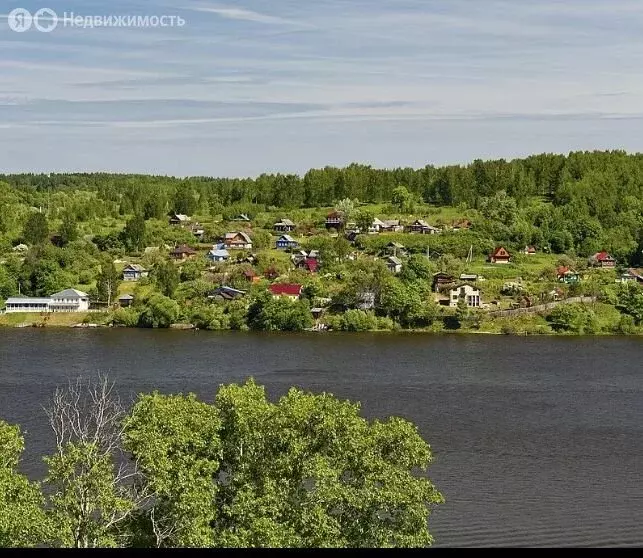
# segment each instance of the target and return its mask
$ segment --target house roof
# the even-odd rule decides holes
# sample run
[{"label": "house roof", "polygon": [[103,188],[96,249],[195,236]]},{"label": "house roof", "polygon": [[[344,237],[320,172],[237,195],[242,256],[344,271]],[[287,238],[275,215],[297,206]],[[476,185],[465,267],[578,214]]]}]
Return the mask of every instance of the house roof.
[{"label": "house roof", "polygon": [[249,221],[251,220],[247,214],[239,214],[232,220],[237,221]]},{"label": "house roof", "polygon": [[78,290],[74,289],[67,289],[60,292],[54,294],[49,298],[57,298],[55,299],[62,298],[87,298],[88,294]]},{"label": "house roof", "polygon": [[281,236],[278,241],[283,241],[291,243],[296,243],[295,239],[294,239],[289,235],[286,234]]},{"label": "house roof", "polygon": [[472,289],[474,291],[480,292],[479,288],[469,283],[462,283],[451,289],[451,292],[457,291],[464,287],[468,287]]},{"label": "house roof", "polygon": [[208,254],[214,257],[229,257],[230,255],[227,249],[217,249],[215,250],[211,250]]},{"label": "house roof", "polygon": [[4,304],[48,304],[51,302],[51,298],[39,297],[9,297]]},{"label": "house roof", "polygon": [[132,295],[128,294],[123,294],[125,295],[121,295],[118,299],[120,301],[133,300],[134,298]]},{"label": "house roof", "polygon": [[534,246],[526,246],[525,249],[525,251],[530,252],[536,252],[536,250]]},{"label": "house roof", "polygon": [[124,273],[126,271],[143,272],[147,270],[142,266],[138,264],[129,264],[123,269]]},{"label": "house roof", "polygon": [[630,267],[627,271],[630,275],[635,277],[641,280],[643,280],[643,269],[631,268]]},{"label": "house roof", "polygon": [[303,286],[299,284],[277,284],[269,286],[269,289],[273,295],[300,296]]},{"label": "house roof", "polygon": [[384,220],[383,222],[385,226],[390,227],[398,226],[400,225],[400,221],[398,220]]},{"label": "house roof", "polygon": [[175,254],[196,254],[196,250],[186,245],[180,245],[182,246],[178,246],[170,253]]},{"label": "house roof", "polygon": [[308,258],[303,261],[303,265],[310,271],[312,272],[316,272],[318,268],[319,265],[317,260],[313,258]]},{"label": "house roof", "polygon": [[398,258],[394,256],[389,256],[387,259],[388,262],[397,265],[401,265],[402,263],[402,261]]},{"label": "house roof", "polygon": [[373,221],[372,226],[386,226],[386,223],[378,218],[376,217]]},{"label": "house roof", "polygon": [[496,248],[492,254],[492,257],[510,257],[509,253],[504,247],[500,246],[500,247]]},{"label": "house roof", "polygon": [[396,242],[390,242],[387,246],[387,248],[395,248],[402,249],[406,248],[401,244]]},{"label": "house roof", "polygon": [[327,215],[327,219],[343,219],[343,216],[341,212],[337,211],[333,211]]},{"label": "house roof", "polygon": [[234,240],[237,236],[241,236],[245,243],[251,244],[253,242],[250,238],[246,233],[241,231],[242,232],[235,232],[225,233],[225,239],[228,240]]},{"label": "house roof", "polygon": [[614,259],[609,253],[605,251],[600,251],[602,252],[597,253],[592,257],[598,261],[609,261]]},{"label": "house roof", "polygon": [[289,219],[283,218],[285,219],[281,219],[279,222],[275,223],[275,226],[282,225],[293,227],[295,226],[295,223]]}]

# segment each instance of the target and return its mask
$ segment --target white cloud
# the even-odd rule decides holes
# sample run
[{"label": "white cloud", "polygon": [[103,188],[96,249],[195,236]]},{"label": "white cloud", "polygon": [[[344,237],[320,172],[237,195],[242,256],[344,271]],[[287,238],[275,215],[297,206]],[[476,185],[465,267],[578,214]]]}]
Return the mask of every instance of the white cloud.
[{"label": "white cloud", "polygon": [[264,14],[243,8],[233,7],[189,7],[185,9],[201,12],[215,14],[227,19],[251,22],[272,25],[302,25],[302,23],[292,20],[270,15]]}]

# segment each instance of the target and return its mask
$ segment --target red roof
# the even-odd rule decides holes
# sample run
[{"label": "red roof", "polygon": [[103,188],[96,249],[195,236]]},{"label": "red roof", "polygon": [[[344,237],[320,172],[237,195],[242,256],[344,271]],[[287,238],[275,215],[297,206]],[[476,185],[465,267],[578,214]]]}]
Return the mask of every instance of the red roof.
[{"label": "red roof", "polygon": [[567,274],[570,271],[568,267],[563,266],[559,266],[557,269],[557,274],[560,276]]},{"label": "red roof", "polygon": [[308,258],[304,261],[304,265],[310,272],[314,273],[317,271],[318,267],[318,261],[314,258]]},{"label": "red roof", "polygon": [[594,256],[597,261],[603,261],[612,260],[613,258],[605,251],[603,251],[598,253]]},{"label": "red roof", "polygon": [[500,257],[501,258],[509,258],[510,254],[508,253],[504,247],[499,247],[497,248],[496,248],[492,255],[492,257],[496,258]]},{"label": "red roof", "polygon": [[272,294],[278,296],[282,295],[293,296],[300,296],[302,289],[302,285],[296,284],[276,284],[269,287]]}]

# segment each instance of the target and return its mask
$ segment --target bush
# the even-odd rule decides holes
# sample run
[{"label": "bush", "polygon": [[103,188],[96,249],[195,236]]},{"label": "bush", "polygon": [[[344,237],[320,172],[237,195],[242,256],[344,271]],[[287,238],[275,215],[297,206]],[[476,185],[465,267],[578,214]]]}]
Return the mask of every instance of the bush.
[{"label": "bush", "polygon": [[128,327],[137,327],[140,317],[140,313],[132,308],[118,308],[113,314],[112,319],[112,323],[116,325]]},{"label": "bush", "polygon": [[368,312],[361,310],[348,310],[342,315],[340,323],[340,329],[343,331],[351,331],[355,332],[362,331],[369,331],[378,329],[378,321],[376,317],[372,312]]}]

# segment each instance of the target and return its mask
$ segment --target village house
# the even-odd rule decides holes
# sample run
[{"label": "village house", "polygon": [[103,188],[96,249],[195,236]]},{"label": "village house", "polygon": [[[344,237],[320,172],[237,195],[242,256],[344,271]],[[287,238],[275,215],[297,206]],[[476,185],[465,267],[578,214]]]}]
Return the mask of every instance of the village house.
[{"label": "village house", "polygon": [[564,266],[559,266],[556,271],[557,279],[558,281],[567,284],[579,283],[580,279],[578,273],[569,269],[568,267]]},{"label": "village house", "polygon": [[334,211],[329,213],[326,218],[325,225],[327,229],[341,229],[344,225],[344,221],[345,223],[344,217],[342,213],[338,211]]},{"label": "village house", "polygon": [[442,272],[438,272],[433,275],[432,287],[433,291],[437,293],[442,291],[448,288],[453,286],[456,282],[455,277],[447,273]]},{"label": "village house", "polygon": [[285,232],[285,233],[294,231],[296,227],[295,223],[288,219],[283,218],[278,222],[273,225],[273,230],[280,232]]},{"label": "village house", "polygon": [[175,248],[170,252],[169,257],[175,260],[183,261],[191,258],[195,256],[197,252],[192,248],[186,245],[180,245]]},{"label": "village house", "polygon": [[488,261],[493,264],[509,264],[511,260],[511,256],[507,250],[503,247],[497,247],[494,251],[489,257]]},{"label": "village house", "polygon": [[252,250],[252,241],[248,235],[244,232],[231,232],[225,234],[224,241],[225,246],[229,249],[242,250]]},{"label": "village house", "polygon": [[481,307],[481,298],[479,289],[469,284],[465,284],[451,290],[450,291],[450,307],[457,307],[459,300],[463,298],[466,303],[467,307],[473,308],[477,308]]},{"label": "village house", "polygon": [[296,249],[299,247],[299,243],[293,238],[289,234],[284,234],[276,240],[275,245],[276,249],[282,250],[289,249]]},{"label": "village house", "polygon": [[261,281],[261,277],[252,269],[248,269],[243,272],[244,277],[248,282],[252,283],[256,283]]},{"label": "village house", "polygon": [[272,294],[274,298],[279,298],[284,297],[288,298],[292,300],[298,300],[300,297],[303,289],[302,285],[296,284],[273,284],[275,285],[270,285],[269,290]]},{"label": "village house", "polygon": [[125,308],[129,307],[133,304],[134,298],[132,295],[128,294],[123,294],[125,295],[121,295],[118,299],[118,303],[121,308]]},{"label": "village house", "polygon": [[229,260],[230,255],[224,244],[213,245],[213,249],[208,252],[207,257],[209,261],[216,262],[224,262]]},{"label": "village house", "polygon": [[280,274],[276,269],[274,266],[272,266],[267,269],[266,269],[264,273],[264,277],[267,279],[272,280],[276,279]]},{"label": "village house", "polygon": [[402,268],[402,261],[395,256],[390,256],[386,258],[386,265],[390,272],[397,274],[401,272]]},{"label": "village house", "polygon": [[634,282],[643,283],[643,269],[630,268],[620,275],[620,282],[625,283],[630,282]]},{"label": "village house", "polygon": [[383,220],[383,224],[380,228],[380,232],[385,232],[398,233],[404,231],[404,227],[399,220]]},{"label": "village house", "polygon": [[169,224],[175,226],[184,226],[189,224],[190,222],[190,218],[186,215],[181,214],[177,214],[175,213],[170,216],[169,220]]},{"label": "village house", "polygon": [[138,264],[128,264],[123,270],[123,280],[127,282],[132,282],[140,280],[141,278],[148,277],[149,271],[142,266]]},{"label": "village house", "polygon": [[385,248],[387,252],[395,256],[401,256],[406,254],[406,250],[403,244],[395,242],[390,242]]},{"label": "village house", "polygon": [[370,226],[368,230],[369,234],[376,234],[380,232],[382,232],[381,231],[385,225],[385,223],[381,220],[379,218],[375,218]]},{"label": "village house", "polygon": [[523,250],[523,254],[528,255],[535,255],[536,253],[536,248],[533,246],[526,246]]},{"label": "village house", "polygon": [[226,286],[221,286],[216,289],[209,294],[208,295],[208,299],[215,300],[224,300],[226,301],[235,300],[244,296],[245,296],[246,292]]},{"label": "village house", "polygon": [[590,265],[601,268],[614,268],[616,265],[616,261],[609,253],[605,251],[601,251],[601,252],[594,254],[589,260]]},{"label": "village house", "polygon": [[11,297],[6,300],[4,313],[60,313],[87,312],[89,309],[89,295],[75,289],[67,289],[47,297]]},{"label": "village house", "polygon": [[205,228],[204,230],[203,226],[198,223],[197,223],[190,227],[190,230],[193,235],[197,240],[202,241],[204,237],[205,233]]},{"label": "village house", "polygon": [[451,229],[453,232],[457,232],[461,230],[468,230],[470,229],[472,225],[470,221],[466,219],[462,220],[459,220],[452,223]]},{"label": "village house", "polygon": [[424,220],[419,219],[409,226],[409,230],[411,233],[428,234],[437,234],[441,232],[439,229],[430,225]]},{"label": "village house", "polygon": [[319,264],[317,259],[313,258],[306,258],[299,261],[296,266],[298,269],[302,269],[307,271],[311,273],[316,273],[318,269]]}]

